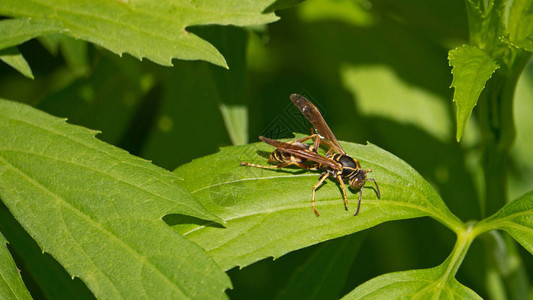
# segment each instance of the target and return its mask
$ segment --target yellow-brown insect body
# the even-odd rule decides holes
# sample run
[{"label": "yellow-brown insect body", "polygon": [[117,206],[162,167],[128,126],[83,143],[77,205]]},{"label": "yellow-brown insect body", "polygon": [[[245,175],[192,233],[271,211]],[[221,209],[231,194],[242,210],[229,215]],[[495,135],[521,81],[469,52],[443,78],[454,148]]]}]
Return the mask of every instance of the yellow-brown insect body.
[{"label": "yellow-brown insect body", "polygon": [[[268,161],[268,163],[277,165],[287,163],[291,163],[295,164],[300,163],[304,163],[308,160],[307,159],[300,157],[294,155],[283,151],[280,149],[276,148],[270,155]],[[288,143],[294,144],[298,146],[308,150],[313,147],[310,146],[310,145],[302,143],[295,141],[291,142]]]},{"label": "yellow-brown insect body", "polygon": [[[241,162],[241,165],[266,169],[281,168],[294,165],[309,170],[316,170],[319,165],[318,163],[311,161],[300,155],[284,151],[283,147],[277,148],[270,154],[268,162],[274,166],[265,166],[243,162]],[[295,141],[287,142],[278,142],[288,146],[300,152],[309,153],[316,153],[316,150],[320,142],[318,135],[314,134]],[[310,139],[315,139],[315,143],[311,146],[302,142]],[[274,141],[263,137],[259,138],[268,143],[267,140]]]},{"label": "yellow-brown insect body", "polygon": [[[241,165],[261,168],[265,169],[278,168],[294,165],[309,170],[316,170],[320,169],[323,171],[320,176],[312,191],[312,207],[315,214],[319,217],[319,214],[315,207],[315,193],[319,186],[323,183],[326,178],[331,177],[337,180],[341,188],[346,208],[348,205],[348,201],[345,190],[344,180],[347,180],[352,188],[359,191],[359,197],[357,209],[354,216],[358,214],[362,199],[362,191],[366,181],[374,181],[377,198],[380,198],[380,191],[376,180],[371,178],[367,178],[367,173],[373,171],[369,169],[366,170],[362,169],[359,161],[347,155],[316,107],[304,97],[293,93],[290,98],[293,103],[308,120],[312,123],[316,133],[302,139],[290,142],[284,142],[263,137],[259,137],[262,141],[277,148],[270,154],[269,163],[276,164],[275,166],[264,166],[242,162]],[[325,156],[318,154],[318,148],[321,143],[327,144],[330,148]],[[315,142],[313,146],[302,143],[310,138],[315,138]]]}]

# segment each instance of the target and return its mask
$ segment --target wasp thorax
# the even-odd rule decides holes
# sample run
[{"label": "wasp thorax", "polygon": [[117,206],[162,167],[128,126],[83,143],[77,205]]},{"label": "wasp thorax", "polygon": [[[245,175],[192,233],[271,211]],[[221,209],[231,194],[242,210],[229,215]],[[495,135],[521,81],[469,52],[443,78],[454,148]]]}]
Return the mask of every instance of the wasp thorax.
[{"label": "wasp thorax", "polygon": [[336,161],[339,162],[342,166],[342,177],[344,178],[348,178],[355,174],[358,168],[357,164],[353,158],[349,156],[342,154],[337,154],[332,158]]}]

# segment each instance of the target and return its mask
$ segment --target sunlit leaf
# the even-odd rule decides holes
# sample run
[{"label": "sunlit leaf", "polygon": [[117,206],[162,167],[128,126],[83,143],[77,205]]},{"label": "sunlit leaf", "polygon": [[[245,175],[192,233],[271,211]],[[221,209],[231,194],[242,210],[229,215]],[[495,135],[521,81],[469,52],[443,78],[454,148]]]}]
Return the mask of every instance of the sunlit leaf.
[{"label": "sunlit leaf", "polygon": [[479,96],[484,88],[486,83],[490,78],[496,69],[499,67],[493,59],[483,51],[475,47],[465,45],[450,51],[448,56],[449,62],[452,67],[453,81],[451,85],[455,90],[453,100],[457,106],[457,111],[456,115],[457,121],[457,140],[459,141],[463,134],[467,122],[475,105],[477,104]]},{"label": "sunlit leaf", "polygon": [[[53,33],[56,33],[61,31],[56,25],[47,23],[45,20],[38,20],[30,18],[19,18],[15,19],[0,20],[0,49],[16,46],[24,42],[36,37]],[[0,2],[0,15],[2,15],[2,6],[10,4],[6,2]]]},{"label": "sunlit leaf", "polygon": [[6,245],[7,242],[4,236],[0,232],[0,299],[32,299],[29,293],[24,284],[11,255]]},{"label": "sunlit leaf", "polygon": [[97,297],[122,298],[134,298],[142,296],[149,298],[224,298],[224,290],[230,286],[229,278],[202,249],[174,232],[161,220],[163,216],[169,214],[184,214],[203,219],[217,221],[217,217],[207,211],[188,193],[180,187],[180,179],[171,173],[133,156],[124,151],[104,143],[94,137],[95,132],[76,126],[66,124],[64,120],[53,117],[23,104],[0,100],[0,197],[16,219],[39,244],[42,250],[54,256],[72,276],[80,277]]},{"label": "sunlit leaf", "polygon": [[[26,0],[12,2],[0,1],[0,15],[14,17],[24,17],[31,18],[31,22],[44,24],[42,25],[56,30],[50,33],[61,32],[72,37],[92,42],[120,55],[128,53],[140,59],[146,58],[163,65],[171,65],[172,57],[188,60],[205,60],[220,66],[227,67],[224,57],[209,43],[186,30],[188,26],[212,24],[244,26],[269,23],[278,20],[274,13],[261,13],[274,1],[270,0],[256,1],[219,1],[213,0],[197,2],[168,0],[155,2],[146,0],[128,1],[89,0],[81,1],[64,0],[60,1],[48,0],[37,2]],[[24,38],[20,42],[36,36],[35,32],[30,30],[20,32]]]},{"label": "sunlit leaf", "polygon": [[504,206],[502,209],[492,216],[479,222],[476,226],[476,230],[479,232],[483,232],[498,229],[505,230],[527,250],[533,254],[533,191],[531,191]]},{"label": "sunlit leaf", "polygon": [[448,277],[447,270],[447,264],[442,265],[434,268],[418,270],[412,270],[386,274],[377,277],[359,286],[342,299],[441,299],[483,299],[473,291],[459,283],[454,277]]},{"label": "sunlit leaf", "polygon": [[34,79],[33,74],[30,67],[27,62],[19,51],[16,47],[11,47],[1,50],[0,51],[0,60],[1,60],[12,67],[23,75],[31,79]]},{"label": "sunlit leaf", "polygon": [[373,183],[367,182],[359,215],[353,216],[359,194],[348,191],[350,206],[348,212],[344,208],[342,196],[336,181],[328,180],[316,193],[316,205],[321,217],[316,217],[311,208],[311,191],[320,174],[297,169],[269,170],[240,166],[241,161],[266,165],[268,154],[273,148],[260,143],[250,145],[225,148],[219,153],[196,160],[177,169],[177,174],[184,178],[186,188],[201,201],[203,205],[226,221],[225,228],[220,228],[201,222],[196,225],[182,225],[180,218],[166,220],[178,231],[207,250],[225,270],[237,266],[245,266],[258,260],[271,256],[275,258],[291,251],[368,228],[387,221],[426,216],[430,216],[456,230],[462,226],[460,221],[449,211],[433,188],[411,167],[395,156],[373,145],[343,144],[347,152],[360,160],[363,168],[372,168],[369,178],[375,178],[381,191],[381,199],[377,199]]}]

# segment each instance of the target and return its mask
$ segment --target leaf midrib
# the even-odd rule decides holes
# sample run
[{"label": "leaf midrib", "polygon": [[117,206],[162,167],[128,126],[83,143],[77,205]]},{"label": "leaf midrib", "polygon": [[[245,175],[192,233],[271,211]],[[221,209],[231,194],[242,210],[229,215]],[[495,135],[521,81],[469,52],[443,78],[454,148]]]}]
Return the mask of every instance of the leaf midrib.
[{"label": "leaf midrib", "polygon": [[[69,161],[39,153],[18,149],[14,149],[0,148],[0,153],[9,151],[25,153],[31,155],[33,155],[51,160],[58,162],[62,162],[66,164],[70,164],[74,166],[92,171],[99,174],[103,177],[108,177],[125,184],[135,189],[139,189],[156,198],[164,200],[174,206],[179,206],[186,207],[198,213],[198,215],[205,215],[205,213],[202,213],[190,206],[184,203],[179,203],[165,196],[146,189],[133,183],[124,180],[111,174],[105,172],[97,169],[93,169],[87,165],[82,165],[77,163],[73,161]],[[118,162],[112,167],[119,166],[120,164],[129,165],[126,163],[122,162]],[[157,217],[162,217],[167,213],[163,213],[162,215]],[[10,162],[4,158],[2,158],[7,162]],[[15,165],[12,167],[16,169]],[[2,157],[0,154],[0,159]]]},{"label": "leaf midrib", "polygon": [[[421,209],[426,207],[424,206],[420,206],[412,205],[412,207],[418,207],[419,210],[425,212],[434,212],[431,214],[427,214],[434,216],[444,224],[448,226],[447,222],[444,221],[450,219],[445,215],[441,214],[422,192],[417,190],[413,188],[416,184],[412,182],[408,181],[407,182],[414,184],[410,186],[408,185],[402,185],[391,182],[386,182],[385,185],[394,186],[410,191],[417,195],[421,199],[431,207],[431,210],[425,209]],[[263,177],[247,178],[224,182],[215,184],[208,186],[203,187],[191,192],[193,194],[199,191],[222,185],[235,183],[243,181],[264,180],[273,180],[289,178],[293,178],[313,176],[317,175],[313,173],[311,174],[299,174],[289,175],[275,176]],[[243,217],[247,217],[255,215],[261,212],[254,212],[256,213],[244,214],[240,214],[234,217],[224,219],[225,221],[229,221]],[[389,174],[393,174],[395,177],[405,181],[399,174],[394,172],[390,172]],[[403,203],[407,204],[408,202],[391,201],[391,203]],[[328,202],[328,200],[321,200],[320,203]],[[282,209],[275,209],[271,211],[277,212]],[[292,207],[290,206],[282,206],[281,208],[288,207]],[[409,207],[409,204],[404,206]],[[329,200],[333,202],[333,199]]]}]

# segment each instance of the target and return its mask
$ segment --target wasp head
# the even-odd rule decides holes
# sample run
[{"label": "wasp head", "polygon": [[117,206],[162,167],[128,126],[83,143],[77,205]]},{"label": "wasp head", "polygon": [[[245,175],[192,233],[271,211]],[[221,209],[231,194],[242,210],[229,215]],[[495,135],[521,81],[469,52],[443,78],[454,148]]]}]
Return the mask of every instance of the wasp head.
[{"label": "wasp head", "polygon": [[367,170],[359,169],[351,176],[350,175],[349,182],[350,186],[355,190],[360,190],[363,186],[364,185],[367,178],[366,173],[373,171],[370,169]]}]

